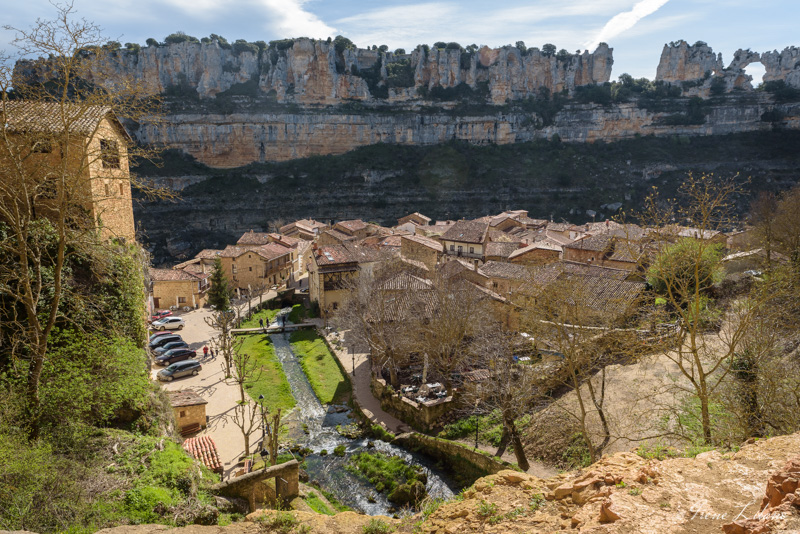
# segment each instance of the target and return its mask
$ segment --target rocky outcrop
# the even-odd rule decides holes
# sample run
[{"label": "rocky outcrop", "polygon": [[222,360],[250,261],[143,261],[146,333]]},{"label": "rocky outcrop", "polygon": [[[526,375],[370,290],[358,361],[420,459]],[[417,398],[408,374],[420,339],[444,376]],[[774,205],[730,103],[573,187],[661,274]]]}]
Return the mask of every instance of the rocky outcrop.
[{"label": "rocky outcrop", "polygon": [[685,96],[708,96],[713,86],[717,85],[715,95],[736,90],[753,90],[752,77],[744,71],[749,64],[760,62],[765,66],[764,82],[777,81],[784,81],[787,85],[800,88],[800,48],[788,47],[781,52],[774,51],[761,53],[740,49],[735,52],[732,60],[728,67],[724,67],[722,54],[715,55],[712,49],[703,41],[690,45],[684,41],[677,41],[664,46],[659,64],[657,68],[656,81],[681,85]]},{"label": "rocky outcrop", "polygon": [[762,119],[765,113],[778,110],[781,124],[788,128],[800,128],[800,104],[774,104],[767,94],[729,95],[726,101],[705,109],[699,121],[690,119],[686,100],[673,102],[671,111],[650,111],[633,103],[605,106],[588,104],[567,106],[557,114],[553,124],[543,127],[537,114],[523,111],[488,114],[465,115],[446,113],[420,115],[413,113],[352,113],[331,111],[312,113],[260,113],[256,111],[230,114],[212,113],[171,113],[159,124],[144,124],[134,133],[140,142],[161,144],[184,151],[211,167],[238,167],[254,162],[283,161],[317,155],[341,154],[362,146],[384,143],[404,145],[432,145],[454,140],[462,140],[476,145],[505,144],[552,138],[555,134],[564,141],[577,142],[613,141],[641,136],[710,135],[769,130],[773,124]]},{"label": "rocky outcrop", "polygon": [[[335,105],[354,100],[387,103],[424,101],[425,89],[453,89],[464,83],[472,91],[487,83],[489,94],[479,94],[486,102],[503,103],[536,95],[542,87],[552,92],[572,91],[579,86],[609,81],[613,62],[612,51],[604,42],[594,52],[549,54],[533,48],[524,51],[512,46],[470,52],[460,49],[431,49],[419,45],[411,54],[396,55],[390,52],[349,48],[338,50],[333,42],[300,38],[271,44],[266,48],[244,49],[214,41],[202,43],[186,41],[162,46],[153,45],[136,50],[121,49],[111,52],[94,73],[91,80],[101,84],[108,83],[109,74],[131,76],[144,82],[150,92],[182,95],[210,99],[225,91],[234,90],[256,97],[274,97],[280,102],[308,105]],[[22,61],[17,64],[18,72],[45,73],[43,61]]]}]

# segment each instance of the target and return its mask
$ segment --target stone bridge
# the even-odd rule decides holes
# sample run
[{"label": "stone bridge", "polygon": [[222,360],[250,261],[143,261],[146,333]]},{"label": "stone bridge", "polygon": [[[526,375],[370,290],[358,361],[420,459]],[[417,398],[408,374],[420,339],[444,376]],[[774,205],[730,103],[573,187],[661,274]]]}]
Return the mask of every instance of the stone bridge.
[{"label": "stone bridge", "polygon": [[[295,459],[288,462],[245,474],[217,484],[210,489],[212,493],[223,496],[247,499],[250,512],[256,511],[258,504],[263,504],[273,499],[288,502],[299,495],[299,464]],[[276,479],[274,490],[264,482],[272,478]]]}]

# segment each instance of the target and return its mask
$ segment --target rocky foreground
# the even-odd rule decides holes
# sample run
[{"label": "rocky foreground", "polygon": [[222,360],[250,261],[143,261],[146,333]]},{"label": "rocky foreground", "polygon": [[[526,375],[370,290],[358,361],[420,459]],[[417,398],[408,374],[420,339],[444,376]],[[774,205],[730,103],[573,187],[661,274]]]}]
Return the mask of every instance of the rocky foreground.
[{"label": "rocky foreground", "polygon": [[[380,518],[399,532],[446,533],[575,532],[590,533],[699,533],[756,534],[800,531],[800,433],[750,443],[735,453],[706,452],[694,458],[646,459],[632,453],[618,453],[607,457],[586,469],[546,479],[512,471],[506,471],[480,479],[457,500],[443,505],[425,518],[420,514],[403,520]],[[99,531],[111,534],[140,534],[169,531],[178,534],[268,532],[273,511],[261,511],[249,515],[246,521],[224,527],[193,526],[175,529],[159,525],[125,526]],[[298,523],[287,532],[338,534],[362,533],[371,518],[350,512],[327,516],[293,511]]]}]

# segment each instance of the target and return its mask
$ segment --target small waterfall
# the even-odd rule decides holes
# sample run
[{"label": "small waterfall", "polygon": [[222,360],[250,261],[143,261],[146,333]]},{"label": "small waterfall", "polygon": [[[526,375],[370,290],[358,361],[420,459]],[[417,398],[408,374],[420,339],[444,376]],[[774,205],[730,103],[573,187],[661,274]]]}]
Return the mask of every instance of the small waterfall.
[{"label": "small waterfall", "polygon": [[[358,511],[370,515],[389,515],[389,509],[394,506],[381,494],[346,470],[344,466],[351,455],[367,450],[369,440],[344,438],[336,430],[336,426],[352,423],[348,410],[326,409],[319,401],[291,347],[288,333],[270,335],[278,359],[282,366],[296,402],[294,414],[303,425],[306,432],[297,443],[315,452],[306,457],[306,468],[311,480],[316,480],[322,487],[331,492],[343,503]],[[384,442],[374,441],[374,449],[389,455],[400,456],[409,463],[423,466],[428,476],[427,490],[431,497],[451,498],[457,485],[437,469],[429,459]],[[332,454],[337,445],[345,445],[345,457],[337,457]],[[318,453],[325,449],[328,454],[324,456]],[[288,314],[289,310],[285,309],[280,313]]]}]

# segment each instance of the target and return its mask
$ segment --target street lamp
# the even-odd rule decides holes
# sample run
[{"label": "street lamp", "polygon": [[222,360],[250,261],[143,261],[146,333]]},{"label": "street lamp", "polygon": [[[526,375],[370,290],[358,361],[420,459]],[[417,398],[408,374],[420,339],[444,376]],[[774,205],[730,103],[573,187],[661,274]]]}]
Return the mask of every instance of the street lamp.
[{"label": "street lamp", "polygon": [[266,420],[264,414],[263,403],[264,399],[264,395],[260,394],[258,398],[259,402],[261,416],[262,426],[262,450],[264,447],[266,436]]},{"label": "street lamp", "polygon": [[351,350],[352,366],[353,370],[352,371],[353,376],[355,377],[355,368],[354,349],[354,345],[351,345]]},{"label": "street lamp", "polygon": [[481,397],[482,389],[480,385],[477,385],[476,388],[475,413],[476,435],[475,433],[475,449],[478,449],[479,439],[479,424],[478,407]]}]

